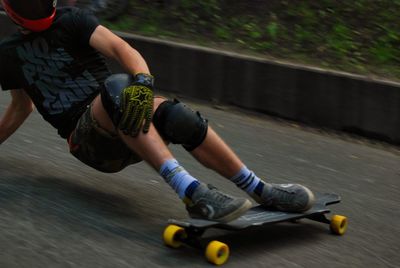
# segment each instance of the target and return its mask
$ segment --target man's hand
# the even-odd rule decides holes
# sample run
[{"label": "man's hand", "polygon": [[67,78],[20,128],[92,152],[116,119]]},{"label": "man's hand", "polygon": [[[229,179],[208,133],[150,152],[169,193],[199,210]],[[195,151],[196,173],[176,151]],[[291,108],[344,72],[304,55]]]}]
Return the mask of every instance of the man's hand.
[{"label": "man's hand", "polygon": [[124,134],[133,136],[134,137],[138,135],[141,129],[146,133],[148,132],[152,118],[153,104],[153,90],[152,92],[154,78],[150,75],[141,73],[136,75],[133,85],[124,89],[121,95],[121,109],[122,115],[118,127]]}]

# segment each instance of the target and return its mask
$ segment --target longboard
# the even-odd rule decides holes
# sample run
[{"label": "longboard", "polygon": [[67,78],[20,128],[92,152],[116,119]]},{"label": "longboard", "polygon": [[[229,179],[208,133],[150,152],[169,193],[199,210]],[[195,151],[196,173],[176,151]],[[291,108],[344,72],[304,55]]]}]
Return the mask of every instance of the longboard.
[{"label": "longboard", "polygon": [[[191,219],[193,218],[179,220],[171,218],[168,222],[169,224],[165,230],[163,236],[165,244],[176,249],[183,244],[196,247],[202,247],[199,242],[204,232],[209,228],[214,228],[234,231],[276,223],[290,221],[294,222],[299,219],[306,218],[315,221],[325,223],[330,225],[330,229],[332,233],[340,235],[344,234],[347,228],[347,218],[339,215],[334,215],[330,220],[325,215],[330,212],[329,205],[338,203],[342,200],[337,194],[329,193],[315,193],[316,201],[312,208],[303,213],[293,213],[278,211],[267,210],[260,205],[254,207],[250,209],[244,214],[238,218],[232,221],[223,223],[214,221],[199,219]],[[229,256],[229,247],[224,243],[217,241],[211,241],[206,247],[206,257],[209,262],[220,265],[226,262]]]}]

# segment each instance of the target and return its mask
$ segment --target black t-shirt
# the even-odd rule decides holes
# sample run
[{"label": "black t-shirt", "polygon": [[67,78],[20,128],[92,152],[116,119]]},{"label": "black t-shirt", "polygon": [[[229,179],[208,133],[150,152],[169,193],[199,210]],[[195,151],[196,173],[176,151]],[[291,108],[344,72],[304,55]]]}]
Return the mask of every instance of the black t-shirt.
[{"label": "black t-shirt", "polygon": [[24,89],[30,97],[43,118],[56,128],[61,137],[66,138],[75,127],[77,121],[88,105],[100,91],[100,87],[110,74],[103,56],[89,45],[89,39],[96,28],[99,24],[97,19],[90,13],[76,8],[67,7],[57,10],[56,17],[53,24],[48,30],[38,33],[23,34],[18,32],[0,42],[0,83],[3,90]]}]

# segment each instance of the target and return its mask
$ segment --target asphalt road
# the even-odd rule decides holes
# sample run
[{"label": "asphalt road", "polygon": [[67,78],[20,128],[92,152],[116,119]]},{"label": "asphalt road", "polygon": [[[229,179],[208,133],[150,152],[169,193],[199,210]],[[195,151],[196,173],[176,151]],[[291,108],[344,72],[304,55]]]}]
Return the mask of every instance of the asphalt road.
[{"label": "asphalt road", "polygon": [[[0,267],[213,267],[204,260],[202,252],[189,248],[175,250],[164,246],[161,237],[164,228],[169,218],[182,218],[186,216],[184,207],[175,194],[152,169],[143,163],[128,168],[117,174],[103,174],[81,164],[68,153],[66,142],[57,136],[55,131],[35,112],[15,135],[1,145],[0,162]],[[331,207],[334,213],[345,215],[350,219],[347,233],[342,237],[330,234],[327,225],[305,220],[298,224],[280,224],[239,232],[233,232],[212,230],[206,234],[206,238],[216,237],[230,245],[232,253],[229,261],[224,267],[399,267],[400,237],[400,154],[396,148],[309,129],[256,114],[246,114],[234,109],[215,109],[199,103],[192,103],[193,107],[202,111],[211,124],[234,149],[247,165],[261,177],[274,182],[298,182],[309,186],[314,191],[339,193],[342,197],[342,202]],[[234,185],[196,163],[185,151],[178,147],[172,147],[173,152],[183,165],[198,178],[236,195],[244,195]],[[0,114],[4,111],[9,98],[3,91],[0,95]]]}]

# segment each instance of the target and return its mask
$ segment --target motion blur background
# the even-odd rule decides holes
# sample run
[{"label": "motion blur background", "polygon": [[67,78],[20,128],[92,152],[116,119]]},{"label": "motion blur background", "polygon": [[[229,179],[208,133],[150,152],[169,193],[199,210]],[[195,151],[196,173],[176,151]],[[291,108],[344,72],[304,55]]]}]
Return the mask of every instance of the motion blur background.
[{"label": "motion blur background", "polygon": [[104,24],[115,30],[130,32],[149,36],[176,40],[235,51],[272,59],[280,59],[371,76],[378,76],[400,82],[400,32],[398,28],[400,24],[400,0],[362,0],[346,1],[322,0],[318,1],[308,0],[299,1],[269,0],[203,0],[199,1],[193,0],[58,0],[58,6],[76,6],[94,11]]},{"label": "motion blur background", "polygon": [[[121,33],[134,33],[137,37],[124,36],[142,52],[156,76],[158,89],[206,100],[226,103],[311,125],[349,132],[400,145],[400,114],[398,110],[400,103],[400,34],[398,27],[400,23],[400,0],[310,1],[255,0],[249,1],[206,0],[202,1],[177,0],[142,1],[130,0],[63,0],[81,7],[93,10],[106,26]],[[229,52],[253,58],[235,63],[238,57],[224,57]],[[175,42],[179,45],[153,45],[163,40]],[[195,49],[176,48],[181,44],[198,45]],[[157,37],[156,41],[142,40],[138,36]],[[201,48],[217,49],[217,53],[201,52]],[[274,63],[284,63],[282,67]]]},{"label": "motion blur background", "polygon": [[[400,0],[358,0],[350,1],[318,0],[289,1],[277,0],[200,0],[92,0],[98,3],[97,6],[109,6],[109,11],[101,14],[104,23],[112,29],[171,39],[250,54],[268,58],[274,58],[307,64],[371,76],[378,76],[400,81],[400,16]],[[77,5],[87,5],[88,0],[78,0]]]}]

